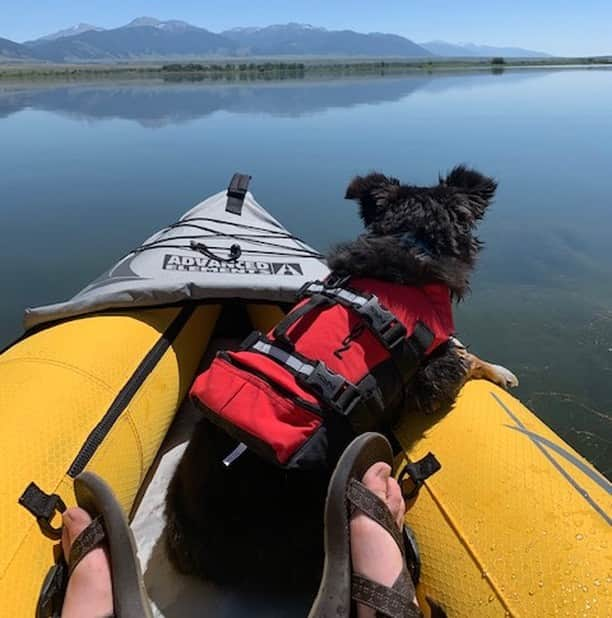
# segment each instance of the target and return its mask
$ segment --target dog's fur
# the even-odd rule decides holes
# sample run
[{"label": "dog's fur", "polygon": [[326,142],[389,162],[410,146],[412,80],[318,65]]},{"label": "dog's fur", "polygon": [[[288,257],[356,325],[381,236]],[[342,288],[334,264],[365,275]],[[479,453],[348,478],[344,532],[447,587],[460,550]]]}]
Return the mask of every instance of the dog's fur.
[{"label": "dog's fur", "polygon": [[[170,484],[167,500],[167,542],[170,558],[180,571],[197,575],[221,584],[279,591],[315,587],[321,573],[322,555],[322,515],[329,474],[283,471],[247,452],[228,468],[221,461],[236,445],[221,429],[201,420]],[[426,188],[399,184],[398,180],[376,173],[354,179],[347,189],[346,198],[357,200],[366,232],[355,240],[336,247],[328,257],[330,269],[344,274],[384,280],[411,286],[440,282],[448,286],[454,300],[461,300],[469,290],[469,278],[482,245],[473,232],[494,196],[496,184],[493,180],[463,166],[458,166],[435,187]],[[456,339],[452,338],[434,352],[420,368],[409,384],[406,409],[428,413],[449,409],[462,385],[471,377],[484,377],[504,386],[514,385],[515,377],[505,369],[484,362],[471,354]]]}]

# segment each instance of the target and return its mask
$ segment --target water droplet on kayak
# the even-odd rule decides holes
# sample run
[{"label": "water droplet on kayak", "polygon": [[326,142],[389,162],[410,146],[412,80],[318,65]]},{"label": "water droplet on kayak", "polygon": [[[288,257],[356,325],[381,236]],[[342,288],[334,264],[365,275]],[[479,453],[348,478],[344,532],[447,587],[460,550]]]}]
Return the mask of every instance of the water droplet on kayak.
[{"label": "water droplet on kayak", "polygon": [[579,542],[580,541],[584,539],[584,537],[581,533],[577,533],[579,534],[576,534],[576,538]]},{"label": "water droplet on kayak", "polygon": [[595,579],[594,581],[593,579],[593,586],[594,584],[597,588],[598,587],[602,584],[601,583],[599,579]]},{"label": "water droplet on kayak", "polygon": [[493,602],[494,598],[494,595],[490,594],[492,595],[489,595],[488,600],[489,603]]}]

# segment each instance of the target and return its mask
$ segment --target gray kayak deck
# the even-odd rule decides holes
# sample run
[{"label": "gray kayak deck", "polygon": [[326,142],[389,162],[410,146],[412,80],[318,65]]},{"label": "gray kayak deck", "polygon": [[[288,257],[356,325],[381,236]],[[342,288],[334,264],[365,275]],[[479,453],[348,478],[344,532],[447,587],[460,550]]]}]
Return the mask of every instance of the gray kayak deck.
[{"label": "gray kayak deck", "polygon": [[40,307],[25,309],[24,324],[26,330],[44,323],[103,311],[153,307],[184,302],[229,298],[250,301],[277,302],[293,302],[299,289],[308,281],[324,278],[329,273],[321,254],[292,234],[257,202],[252,194],[245,191],[240,200],[240,209],[236,208],[238,199],[223,191],[208,198],[184,214],[178,221],[155,233],[69,300]]}]

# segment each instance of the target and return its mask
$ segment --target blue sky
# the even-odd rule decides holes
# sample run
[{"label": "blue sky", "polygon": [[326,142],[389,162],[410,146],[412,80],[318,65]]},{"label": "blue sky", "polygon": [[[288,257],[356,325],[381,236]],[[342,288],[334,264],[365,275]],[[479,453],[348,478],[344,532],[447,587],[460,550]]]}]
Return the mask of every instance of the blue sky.
[{"label": "blue sky", "polygon": [[458,42],[520,46],[561,55],[612,54],[612,0],[378,0],[219,0],[215,2],[202,0],[0,0],[0,37],[23,41],[81,22],[86,22],[105,27],[117,27],[138,16],[146,15],[166,19],[182,19],[214,31],[242,25],[258,26],[295,21],[336,29],[348,28],[360,31],[380,31],[401,34],[419,42],[436,39]]}]

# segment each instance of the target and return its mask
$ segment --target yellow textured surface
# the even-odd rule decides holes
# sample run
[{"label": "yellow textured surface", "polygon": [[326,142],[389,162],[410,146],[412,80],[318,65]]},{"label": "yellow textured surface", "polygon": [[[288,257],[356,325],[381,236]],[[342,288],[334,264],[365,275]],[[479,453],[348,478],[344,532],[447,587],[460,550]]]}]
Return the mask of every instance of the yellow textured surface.
[{"label": "yellow textured surface", "polygon": [[[31,480],[47,493],[59,492],[68,506],[75,503],[71,480],[65,473],[86,439],[136,368],[179,312],[177,308],[137,311],[130,315],[101,315],[72,320],[38,333],[19,343],[0,356],[0,528],[0,616],[32,616],[42,581],[53,560],[55,542],[43,536],[32,515],[16,502]],[[194,375],[219,311],[218,306],[203,306],[196,309],[175,341],[146,379],[91,460],[88,468],[101,474],[112,486],[127,511],[130,507],[171,420]]]},{"label": "yellow textured surface", "polygon": [[[397,434],[410,460],[417,460],[432,450],[441,462],[443,468],[428,480],[407,517],[407,522],[415,531],[424,559],[419,596],[429,595],[444,606],[450,616],[607,617],[612,615],[610,596],[612,552],[610,484],[579,455],[513,397],[488,382],[479,381],[466,384],[453,411],[441,418],[409,416]],[[584,492],[602,510],[603,514],[585,499]]]},{"label": "yellow textured surface", "polygon": [[261,331],[265,333],[272,329],[285,315],[278,305],[258,303],[247,304],[247,312],[253,328]]}]

